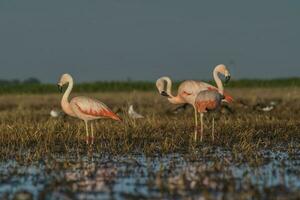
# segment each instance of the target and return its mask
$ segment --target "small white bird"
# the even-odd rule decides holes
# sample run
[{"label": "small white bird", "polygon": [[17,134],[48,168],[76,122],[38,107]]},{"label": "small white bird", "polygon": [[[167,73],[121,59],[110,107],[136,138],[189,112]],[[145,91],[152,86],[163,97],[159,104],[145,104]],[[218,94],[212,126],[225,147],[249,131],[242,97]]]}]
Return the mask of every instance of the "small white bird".
[{"label": "small white bird", "polygon": [[56,118],[62,115],[62,112],[58,110],[52,109],[50,112],[50,116],[54,118]]},{"label": "small white bird", "polygon": [[140,114],[135,111],[134,112],[133,105],[130,105],[129,110],[128,108],[128,113],[131,118],[135,119],[139,119],[144,118],[144,116]]},{"label": "small white bird", "polygon": [[262,107],[262,111],[267,112],[269,112],[274,109],[274,106],[270,105],[272,106],[267,106],[263,108]]}]

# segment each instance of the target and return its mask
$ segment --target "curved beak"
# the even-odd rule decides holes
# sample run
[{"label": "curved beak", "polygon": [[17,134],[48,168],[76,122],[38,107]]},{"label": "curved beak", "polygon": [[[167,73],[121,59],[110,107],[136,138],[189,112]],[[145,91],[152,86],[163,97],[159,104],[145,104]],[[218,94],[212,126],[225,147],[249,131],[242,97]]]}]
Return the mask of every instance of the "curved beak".
[{"label": "curved beak", "polygon": [[161,96],[170,97],[169,93],[168,95],[167,92],[163,91],[159,94],[163,95]]},{"label": "curved beak", "polygon": [[60,92],[61,94],[63,90],[63,87],[59,84],[57,84],[58,89]]},{"label": "curved beak", "polygon": [[231,77],[232,76],[228,75],[225,77],[225,84],[226,84],[230,81]]}]

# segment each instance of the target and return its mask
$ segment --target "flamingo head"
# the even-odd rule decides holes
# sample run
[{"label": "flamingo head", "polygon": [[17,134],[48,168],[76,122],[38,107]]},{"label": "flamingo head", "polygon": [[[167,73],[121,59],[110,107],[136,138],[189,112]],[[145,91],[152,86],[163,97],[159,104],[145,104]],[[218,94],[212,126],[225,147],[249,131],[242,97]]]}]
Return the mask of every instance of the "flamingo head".
[{"label": "flamingo head", "polygon": [[57,85],[60,91],[61,92],[62,92],[63,86],[68,83],[72,80],[72,76],[69,74],[63,74],[60,79]]},{"label": "flamingo head", "polygon": [[223,64],[219,64],[221,65],[217,65],[215,69],[216,71],[217,72],[225,76],[225,83],[228,83],[230,80],[231,76],[229,71],[225,65]]}]

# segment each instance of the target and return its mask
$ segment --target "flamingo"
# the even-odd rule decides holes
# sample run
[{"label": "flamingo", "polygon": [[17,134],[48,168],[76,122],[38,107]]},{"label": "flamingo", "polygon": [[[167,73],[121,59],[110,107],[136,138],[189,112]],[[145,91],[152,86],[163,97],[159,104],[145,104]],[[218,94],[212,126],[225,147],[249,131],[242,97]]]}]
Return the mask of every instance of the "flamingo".
[{"label": "flamingo", "polygon": [[[203,118],[205,112],[212,111],[219,109],[222,101],[225,97],[224,96],[224,90],[223,85],[221,81],[217,81],[218,91],[214,90],[210,90],[200,91],[197,95],[195,100],[194,107],[195,107],[197,112],[200,113],[201,136],[200,140],[202,143],[203,137]],[[214,117],[212,120],[212,140],[214,140]],[[196,128],[195,135],[194,139],[197,140],[197,126]]]},{"label": "flamingo", "polygon": [[[87,142],[88,144],[89,135],[88,122],[90,121],[102,118],[109,118],[114,120],[121,121],[121,118],[118,116],[108,108],[105,104],[100,101],[96,99],[83,96],[74,97],[70,101],[68,100],[74,84],[72,76],[69,74],[63,74],[61,77],[59,82],[58,83],[58,87],[62,93],[62,89],[63,85],[68,84],[68,86],[62,98],[61,103],[62,108],[65,113],[70,116],[78,118],[84,121],[86,130]],[[91,122],[91,138],[93,142],[94,136],[93,127],[93,123]]]},{"label": "flamingo", "polygon": [[[178,89],[177,96],[173,96],[171,92],[172,84],[172,80],[168,77],[165,76],[160,78],[156,81],[156,86],[158,90],[161,95],[167,97],[169,102],[173,104],[189,104],[193,106],[194,107],[195,125],[195,135],[197,135],[197,128],[198,124],[197,115],[197,109],[195,106],[195,101],[197,96],[199,92],[204,91],[213,91],[218,92],[223,95],[224,99],[222,100],[229,103],[233,101],[233,98],[229,95],[220,90],[216,87],[210,84],[204,82],[191,80],[187,80],[183,82],[180,84]],[[214,81],[216,82],[217,86],[223,83],[219,77],[219,73],[225,76],[225,84],[229,81],[231,76],[230,75],[229,71],[225,65],[221,64],[219,64],[214,68],[213,73]],[[167,83],[166,88],[165,86],[165,82]]]}]

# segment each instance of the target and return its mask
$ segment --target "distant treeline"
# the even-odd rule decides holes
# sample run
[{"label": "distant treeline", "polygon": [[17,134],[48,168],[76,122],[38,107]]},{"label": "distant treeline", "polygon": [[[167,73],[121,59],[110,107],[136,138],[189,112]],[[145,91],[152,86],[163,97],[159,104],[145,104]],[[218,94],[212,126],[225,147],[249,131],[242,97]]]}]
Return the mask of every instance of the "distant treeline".
[{"label": "distant treeline", "polygon": [[[134,90],[141,91],[150,91],[156,89],[154,82],[140,81],[100,81],[102,82],[82,83],[76,84],[74,88],[74,92],[84,92],[117,91],[130,91]],[[58,92],[57,86],[54,84],[47,84],[41,83],[38,79],[34,78],[30,78],[23,81],[15,80],[10,81],[4,80],[0,80],[0,94],[13,93],[53,93]],[[251,79],[233,80],[225,86],[228,88],[259,87],[300,87],[300,78],[287,78],[285,79],[259,80]],[[173,82],[173,88],[177,88],[180,82]],[[210,81],[207,81],[213,84],[214,86],[214,83]]]}]

